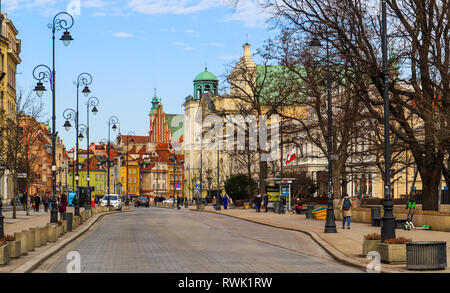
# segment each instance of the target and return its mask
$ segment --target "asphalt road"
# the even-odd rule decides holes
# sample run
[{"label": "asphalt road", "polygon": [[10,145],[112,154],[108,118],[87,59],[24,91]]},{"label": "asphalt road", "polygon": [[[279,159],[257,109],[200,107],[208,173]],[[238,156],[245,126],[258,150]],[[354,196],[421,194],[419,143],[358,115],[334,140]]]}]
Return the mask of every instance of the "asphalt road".
[{"label": "asphalt road", "polygon": [[[184,210],[141,207],[130,213],[123,213],[106,216],[85,234],[42,264],[35,272],[66,273],[68,268],[79,268],[81,273],[133,272],[138,273],[309,273],[338,273],[361,272],[360,270],[337,263],[308,236],[300,232],[288,231],[215,214]],[[74,265],[73,251],[80,256],[78,263]]]}]

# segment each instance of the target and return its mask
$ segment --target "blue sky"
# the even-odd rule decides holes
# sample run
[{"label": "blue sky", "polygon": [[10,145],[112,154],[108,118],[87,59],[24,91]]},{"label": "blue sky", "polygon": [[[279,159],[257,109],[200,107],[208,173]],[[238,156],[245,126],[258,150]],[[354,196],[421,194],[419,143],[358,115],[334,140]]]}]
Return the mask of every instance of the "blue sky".
[{"label": "blue sky", "polygon": [[[91,143],[107,137],[107,119],[113,115],[119,117],[121,133],[132,131],[139,135],[148,135],[149,112],[155,87],[167,113],[183,114],[182,105],[186,96],[193,93],[193,80],[197,74],[204,70],[206,62],[209,71],[215,73],[222,82],[228,65],[242,55],[242,46],[247,40],[252,46],[252,52],[261,47],[266,39],[273,34],[266,23],[268,15],[257,7],[254,0],[242,0],[237,7],[229,6],[230,0],[207,1],[203,0],[72,0],[2,0],[2,7],[19,31],[18,37],[22,40],[22,64],[18,66],[17,84],[27,91],[33,89],[36,83],[32,76],[33,68],[40,64],[51,65],[51,31],[47,26],[58,12],[70,10],[75,15],[75,22],[70,32],[74,40],[68,48],[59,40],[56,45],[56,64],[57,100],[56,104],[57,130],[69,150],[75,143],[75,130],[65,131],[63,127],[64,121],[62,114],[66,108],[76,108],[76,87],[72,84],[80,73],[87,72],[93,76],[91,88],[92,94],[100,99],[99,112],[96,116],[90,115]],[[45,105],[45,120],[51,119],[51,88],[46,84],[48,90],[42,98]],[[80,123],[86,123],[86,98],[81,93],[79,99]],[[57,41],[63,32],[57,32]],[[80,146],[86,147],[85,139]],[[77,10],[77,2],[82,4]]]}]

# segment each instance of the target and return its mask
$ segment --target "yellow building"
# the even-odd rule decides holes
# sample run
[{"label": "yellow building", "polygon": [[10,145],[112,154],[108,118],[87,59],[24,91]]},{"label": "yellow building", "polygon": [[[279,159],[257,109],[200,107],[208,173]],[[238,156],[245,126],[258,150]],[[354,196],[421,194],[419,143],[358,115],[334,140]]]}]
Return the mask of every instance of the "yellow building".
[{"label": "yellow building", "polygon": [[[0,12],[0,106],[5,118],[15,119],[16,115],[16,79],[17,65],[21,63],[21,60],[19,56],[21,51],[21,40],[17,39],[18,31],[15,27],[10,19],[8,19],[6,13]],[[5,198],[12,198],[13,194],[13,182],[9,170],[5,170],[5,172],[0,174],[0,189]]]},{"label": "yellow building", "polygon": [[[126,155],[125,155],[123,160],[121,160],[120,173],[120,182],[122,186],[122,194],[127,194],[126,189],[128,185],[128,195],[133,197],[140,196],[140,167],[137,160],[131,155],[128,155],[128,163]],[[128,179],[128,184],[126,183]]]}]

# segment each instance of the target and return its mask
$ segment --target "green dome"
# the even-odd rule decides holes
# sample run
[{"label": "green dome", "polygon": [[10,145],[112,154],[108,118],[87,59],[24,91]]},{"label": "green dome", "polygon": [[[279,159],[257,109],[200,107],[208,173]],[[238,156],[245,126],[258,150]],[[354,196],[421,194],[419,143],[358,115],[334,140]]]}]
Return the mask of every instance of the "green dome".
[{"label": "green dome", "polygon": [[218,81],[217,76],[212,73],[207,71],[207,68],[205,68],[205,71],[198,74],[196,78],[195,77],[194,82],[197,81]]}]

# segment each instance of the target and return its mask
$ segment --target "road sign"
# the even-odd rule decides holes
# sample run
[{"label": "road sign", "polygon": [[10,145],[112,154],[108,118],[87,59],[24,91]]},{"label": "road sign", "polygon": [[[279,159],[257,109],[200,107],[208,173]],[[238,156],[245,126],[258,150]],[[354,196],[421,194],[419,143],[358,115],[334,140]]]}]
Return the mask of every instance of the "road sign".
[{"label": "road sign", "polygon": [[17,178],[27,178],[27,174],[25,173],[18,173],[17,176]]},{"label": "road sign", "polygon": [[181,186],[178,182],[176,185],[176,190],[181,190]]},{"label": "road sign", "polygon": [[196,184],[196,187],[195,185],[196,190],[201,190],[201,184]]}]

